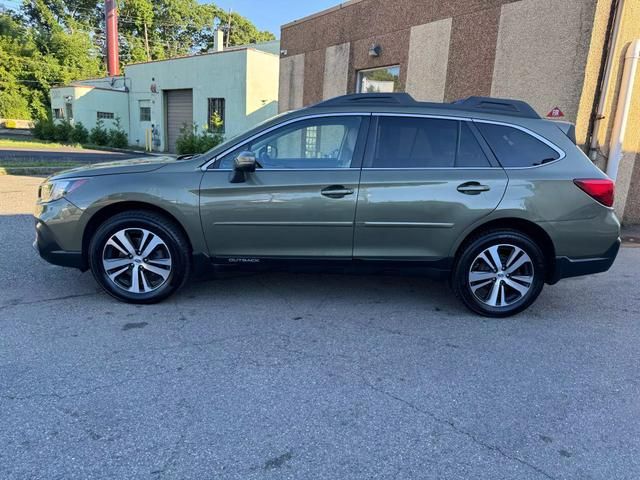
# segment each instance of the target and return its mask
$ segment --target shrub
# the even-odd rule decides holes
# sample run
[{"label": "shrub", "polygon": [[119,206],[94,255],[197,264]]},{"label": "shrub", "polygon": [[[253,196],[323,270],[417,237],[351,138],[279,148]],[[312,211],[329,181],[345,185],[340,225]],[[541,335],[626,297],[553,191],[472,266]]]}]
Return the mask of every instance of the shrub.
[{"label": "shrub", "polygon": [[100,146],[104,146],[108,144],[109,138],[109,134],[105,128],[104,123],[102,119],[98,119],[95,126],[91,130],[89,137],[89,141],[93,144]]},{"label": "shrub", "polygon": [[34,122],[34,126],[32,130],[34,136],[38,139],[43,140],[50,141],[54,140],[55,136],[55,125],[51,117],[47,117],[38,119]]},{"label": "shrub", "polygon": [[115,148],[126,148],[128,145],[128,136],[121,126],[121,121],[118,116],[115,121],[115,128],[109,130],[108,135],[108,145]]},{"label": "shrub", "polygon": [[58,142],[67,143],[70,141],[72,132],[74,127],[66,120],[55,124],[54,127],[54,136],[53,140]]},{"label": "shrub", "polygon": [[209,132],[205,127],[198,133],[198,127],[195,123],[191,127],[184,125],[181,130],[180,135],[176,141],[176,152],[181,155],[186,154],[192,154],[203,153],[223,142],[224,138],[221,132],[221,122],[216,126],[214,126],[214,132]]},{"label": "shrub", "polygon": [[70,142],[77,144],[84,144],[88,142],[89,137],[89,133],[88,131],[81,122],[77,122],[74,126],[72,131],[70,135]]}]

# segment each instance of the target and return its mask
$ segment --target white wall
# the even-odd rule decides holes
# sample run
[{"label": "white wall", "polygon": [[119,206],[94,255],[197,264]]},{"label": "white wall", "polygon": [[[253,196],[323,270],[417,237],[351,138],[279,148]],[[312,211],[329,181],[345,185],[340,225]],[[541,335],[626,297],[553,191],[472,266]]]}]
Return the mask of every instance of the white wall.
[{"label": "white wall", "polygon": [[[90,130],[96,123],[97,111],[113,111],[116,116],[120,116],[122,126],[128,134],[130,146],[145,147],[145,131],[155,125],[159,133],[160,143],[156,150],[164,151],[166,147],[166,132],[165,91],[177,89],[193,89],[193,121],[202,129],[208,122],[208,98],[225,98],[225,137],[230,138],[277,114],[279,66],[278,42],[270,42],[250,48],[236,48],[221,52],[136,64],[127,66],[123,77],[84,80],[73,86],[54,88],[51,92],[52,108],[64,108],[64,96],[73,96],[74,119],[81,122]],[[140,121],[140,103],[151,107],[151,121]],[[105,121],[105,126],[111,129],[113,122]]]},{"label": "white wall", "polygon": [[90,131],[96,124],[98,111],[109,112],[114,113],[114,120],[103,120],[105,128],[109,129],[114,127],[115,123],[115,117],[120,117],[121,126],[127,133],[129,130],[129,106],[126,92],[117,90],[110,90],[86,86],[70,86],[54,88],[50,92],[52,112],[54,108],[62,108],[66,112],[66,98],[71,96],[71,101],[73,112],[73,123],[81,122]]},{"label": "white wall", "polygon": [[[208,98],[225,98],[225,137],[229,138],[242,132],[276,113],[278,106],[272,106],[271,110],[263,115],[254,115],[256,110],[255,105],[248,105],[247,92],[248,59],[252,58],[259,66],[251,75],[251,84],[259,83],[265,85],[272,91],[268,96],[259,87],[256,95],[275,101],[277,97],[277,85],[279,58],[274,54],[244,49],[131,65],[127,67],[125,73],[130,85],[129,99],[131,107],[132,117],[130,139],[131,144],[144,146],[145,129],[157,124],[162,142],[158,150],[165,150],[166,144],[164,91],[175,89],[193,89],[193,120],[200,128],[208,123]],[[143,123],[139,122],[139,101],[150,101],[152,122]],[[156,94],[151,91],[151,84],[155,84]]]}]

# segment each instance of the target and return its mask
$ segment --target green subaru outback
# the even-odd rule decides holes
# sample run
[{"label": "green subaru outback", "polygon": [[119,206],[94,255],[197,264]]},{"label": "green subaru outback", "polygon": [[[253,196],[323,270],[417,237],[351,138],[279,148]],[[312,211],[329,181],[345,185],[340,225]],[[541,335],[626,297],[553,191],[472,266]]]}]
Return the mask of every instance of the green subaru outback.
[{"label": "green subaru outback", "polygon": [[160,157],[84,167],[54,175],[41,186],[37,203],[35,248],[49,263],[91,270],[99,284],[115,298],[132,303],[156,303],[178,290],[194,270],[213,265],[230,265],[241,268],[307,265],[374,272],[408,270],[449,280],[456,295],[475,313],[497,317],[512,315],[527,308],[538,297],[545,283],[552,284],[563,278],[603,272],[611,267],[619,248],[619,223],[613,211],[614,184],[576,146],[573,125],[542,120],[526,102],[474,96],[451,104],[419,103],[406,94],[360,94],[334,98],[275,118],[203,154],[184,158]]}]

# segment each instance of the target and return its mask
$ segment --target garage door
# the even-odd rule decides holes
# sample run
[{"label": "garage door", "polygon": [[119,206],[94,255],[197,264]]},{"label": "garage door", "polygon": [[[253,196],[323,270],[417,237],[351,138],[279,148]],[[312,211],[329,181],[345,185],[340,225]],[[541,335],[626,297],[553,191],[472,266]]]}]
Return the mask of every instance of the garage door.
[{"label": "garage door", "polygon": [[191,126],[193,122],[193,97],[191,89],[183,89],[179,90],[165,90],[167,111],[167,136],[168,150],[174,154],[176,151],[176,141],[180,134],[180,131],[184,125]]}]

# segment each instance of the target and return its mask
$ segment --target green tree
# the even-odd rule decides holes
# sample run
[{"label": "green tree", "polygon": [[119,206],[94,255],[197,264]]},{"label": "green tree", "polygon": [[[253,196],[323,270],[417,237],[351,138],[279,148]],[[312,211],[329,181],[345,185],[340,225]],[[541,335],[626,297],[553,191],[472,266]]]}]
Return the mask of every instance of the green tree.
[{"label": "green tree", "polygon": [[[52,86],[69,83],[79,79],[103,76],[105,72],[104,0],[24,0],[19,14],[0,10],[0,117],[45,118],[49,109],[49,92]],[[119,0],[119,25],[122,64],[161,59],[203,52],[212,47],[214,27],[228,25],[229,15],[214,4],[201,4],[196,0]],[[227,33],[230,45],[260,42],[276,38],[270,33],[259,31],[251,22],[234,12],[231,16],[231,30]]]}]

